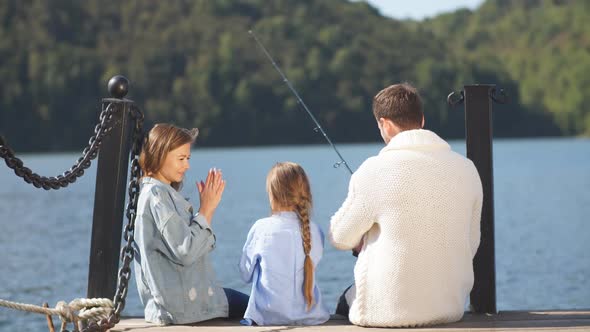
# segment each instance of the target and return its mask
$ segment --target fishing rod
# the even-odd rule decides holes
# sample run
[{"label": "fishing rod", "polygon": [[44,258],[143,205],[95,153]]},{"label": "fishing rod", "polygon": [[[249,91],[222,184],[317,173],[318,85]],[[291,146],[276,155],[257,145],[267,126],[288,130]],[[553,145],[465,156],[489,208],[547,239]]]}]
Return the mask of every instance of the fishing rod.
[{"label": "fishing rod", "polygon": [[353,172],[336,147],[330,139],[322,127],[308,108],[292,85],[280,68],[278,66],[270,54],[264,46],[257,37],[255,33],[251,30],[248,30],[249,34],[251,34],[254,39],[263,51],[266,56],[270,61],[276,70],[281,76],[283,80],[295,96],[298,102],[304,109],[315,124],[314,131],[321,133],[334,150],[340,159],[340,161],[334,164],[334,168],[337,168],[343,164],[352,175]]}]

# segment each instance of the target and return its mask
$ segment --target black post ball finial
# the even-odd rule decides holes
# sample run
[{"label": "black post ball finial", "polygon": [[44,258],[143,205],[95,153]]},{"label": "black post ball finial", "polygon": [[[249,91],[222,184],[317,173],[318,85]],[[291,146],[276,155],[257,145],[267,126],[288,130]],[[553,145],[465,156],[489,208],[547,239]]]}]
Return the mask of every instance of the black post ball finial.
[{"label": "black post ball finial", "polygon": [[108,83],[108,90],[111,95],[115,98],[121,99],[125,97],[128,93],[129,81],[127,78],[121,75],[116,75],[111,78]]}]

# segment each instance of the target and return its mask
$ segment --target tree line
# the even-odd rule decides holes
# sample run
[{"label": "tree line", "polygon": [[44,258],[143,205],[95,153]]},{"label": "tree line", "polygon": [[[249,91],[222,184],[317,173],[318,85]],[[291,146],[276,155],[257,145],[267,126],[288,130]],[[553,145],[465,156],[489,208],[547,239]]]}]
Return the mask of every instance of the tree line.
[{"label": "tree line", "polygon": [[372,97],[385,86],[400,81],[410,82],[420,90],[425,102],[426,126],[448,138],[464,137],[464,116],[461,108],[453,109],[446,105],[446,96],[466,84],[481,83],[495,84],[510,96],[510,105],[494,105],[494,132],[498,136],[590,135],[590,113],[584,102],[590,94],[590,32],[588,4],[583,0],[488,0],[475,10],[460,10],[421,21],[391,19],[381,16],[377,10],[364,2],[337,0],[215,0],[142,1],[124,2],[46,0],[7,0],[0,3],[0,133],[16,151],[48,151],[77,150],[85,145],[98,119],[101,98],[108,97],[106,82],[117,73],[131,80],[129,96],[144,110],[148,126],[156,122],[171,122],[181,126],[200,128],[199,144],[213,146],[317,143],[323,139],[312,131],[314,126],[248,32],[254,30],[322,125],[334,140],[341,142],[377,141],[379,137],[371,111]]}]

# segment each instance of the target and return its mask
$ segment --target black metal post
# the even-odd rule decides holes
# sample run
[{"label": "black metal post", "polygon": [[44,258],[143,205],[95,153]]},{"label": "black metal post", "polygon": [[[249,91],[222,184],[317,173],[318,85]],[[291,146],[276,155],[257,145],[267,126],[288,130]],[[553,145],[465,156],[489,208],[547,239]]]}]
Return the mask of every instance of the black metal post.
[{"label": "black metal post", "polygon": [[492,130],[492,103],[491,94],[496,85],[465,85],[464,90],[465,120],[466,132],[466,145],[467,157],[473,161],[479,173],[483,188],[483,202],[481,224],[481,242],[474,259],[474,272],[475,276],[474,286],[470,295],[470,301],[475,313],[497,313],[496,304],[495,257],[493,186]]},{"label": "black metal post", "polygon": [[128,167],[130,151],[132,140],[133,124],[130,112],[132,101],[127,99],[121,99],[126,95],[128,87],[128,80],[122,76],[115,76],[110,80],[108,85],[110,93],[114,98],[103,99],[102,103],[103,107],[116,107],[111,123],[110,132],[104,137],[99,153],[97,170],[93,219],[87,295],[88,298],[113,298],[116,291],[124,212],[124,206],[126,195]]}]

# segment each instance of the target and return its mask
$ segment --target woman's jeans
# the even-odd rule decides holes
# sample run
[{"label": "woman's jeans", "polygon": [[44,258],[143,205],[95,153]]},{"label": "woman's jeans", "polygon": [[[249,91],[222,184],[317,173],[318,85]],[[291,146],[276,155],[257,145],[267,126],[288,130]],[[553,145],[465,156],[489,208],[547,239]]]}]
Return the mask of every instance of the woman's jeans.
[{"label": "woman's jeans", "polygon": [[223,288],[225,292],[228,302],[228,318],[232,319],[239,318],[239,319],[243,318],[248,305],[249,300],[249,296],[245,294],[235,290],[228,288]]}]

